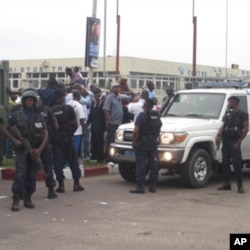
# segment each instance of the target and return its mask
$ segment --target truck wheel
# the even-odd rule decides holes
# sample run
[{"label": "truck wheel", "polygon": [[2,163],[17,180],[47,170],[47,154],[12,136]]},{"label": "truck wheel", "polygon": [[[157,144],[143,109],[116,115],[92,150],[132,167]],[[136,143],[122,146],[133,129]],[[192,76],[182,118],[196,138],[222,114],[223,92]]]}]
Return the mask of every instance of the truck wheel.
[{"label": "truck wheel", "polygon": [[188,186],[194,188],[199,188],[203,187],[208,183],[211,173],[211,160],[209,155],[206,150],[202,149],[197,149],[197,148],[192,150],[190,154],[186,163],[182,166],[181,167],[180,172],[182,181]]},{"label": "truck wheel", "polygon": [[135,181],[136,173],[136,168],[135,164],[123,163],[119,163],[119,172],[122,178],[125,180],[129,182],[133,182]]}]

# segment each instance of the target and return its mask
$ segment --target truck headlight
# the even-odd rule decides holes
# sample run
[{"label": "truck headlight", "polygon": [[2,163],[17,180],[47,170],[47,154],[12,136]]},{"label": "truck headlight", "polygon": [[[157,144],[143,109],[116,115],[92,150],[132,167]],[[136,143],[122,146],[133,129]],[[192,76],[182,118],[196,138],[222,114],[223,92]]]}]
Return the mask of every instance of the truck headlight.
[{"label": "truck headlight", "polygon": [[122,141],[123,139],[124,130],[117,130],[116,133],[116,140]]},{"label": "truck headlight", "polygon": [[170,144],[175,142],[176,143],[181,143],[186,139],[187,135],[188,134],[183,132],[179,133],[171,133],[163,132],[162,134],[161,132],[160,139],[160,143],[163,144]]},{"label": "truck headlight", "polygon": [[174,140],[174,135],[171,133],[161,133],[160,138],[160,143],[163,144],[169,144],[173,142]]},{"label": "truck headlight", "polygon": [[115,149],[112,147],[111,146],[109,153],[112,158],[115,154]]}]

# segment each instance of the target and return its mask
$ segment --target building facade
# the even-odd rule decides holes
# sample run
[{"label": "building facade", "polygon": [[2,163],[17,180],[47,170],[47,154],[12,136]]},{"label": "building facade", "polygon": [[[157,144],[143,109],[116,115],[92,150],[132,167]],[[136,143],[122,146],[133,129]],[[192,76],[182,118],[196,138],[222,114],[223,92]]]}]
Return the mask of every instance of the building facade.
[{"label": "building facade", "polygon": [[[107,56],[104,61],[100,56],[98,68],[95,68],[93,72],[93,81],[97,83],[101,88],[106,88],[106,85],[109,80],[115,81],[121,75],[128,77],[128,82],[131,88],[137,92],[146,86],[147,81],[152,80],[156,86],[156,93],[161,96],[165,94],[165,89],[169,86],[173,87],[176,90],[183,89],[192,86],[193,82],[208,81],[235,80],[250,81],[250,71],[238,69],[238,65],[234,65],[230,68],[217,67],[201,65],[196,65],[196,77],[192,78],[192,64],[177,62],[172,62],[140,58],[128,57],[119,57],[119,74],[116,74],[116,57]],[[57,59],[16,60],[9,61],[9,71],[10,87],[13,89],[28,88],[26,87],[42,88],[47,86],[47,80],[50,76],[54,76],[57,80],[66,84],[70,82],[65,72],[66,67],[71,67],[78,66],[83,76],[87,79],[89,72],[89,68],[85,68],[84,63],[85,62],[84,58],[59,58]]]}]

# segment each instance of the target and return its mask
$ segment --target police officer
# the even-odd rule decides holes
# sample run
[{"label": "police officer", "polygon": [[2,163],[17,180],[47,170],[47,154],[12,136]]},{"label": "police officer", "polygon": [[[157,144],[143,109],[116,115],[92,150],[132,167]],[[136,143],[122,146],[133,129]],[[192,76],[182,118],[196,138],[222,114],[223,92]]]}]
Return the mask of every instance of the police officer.
[{"label": "police officer", "polygon": [[77,153],[74,142],[74,133],[78,126],[77,119],[73,107],[69,105],[64,104],[65,100],[65,90],[60,88],[55,90],[55,105],[51,108],[58,122],[59,126],[59,130],[52,135],[51,140],[53,148],[54,164],[54,169],[59,185],[55,192],[63,193],[65,192],[64,183],[65,178],[63,173],[63,169],[66,162],[69,162],[69,166],[71,170],[74,181],[73,191],[81,191],[85,189],[80,185],[79,181],[81,177],[81,171],[79,165]]},{"label": "police officer", "polygon": [[155,102],[151,99],[146,99],[144,103],[143,108],[144,112],[141,112],[136,119],[133,133],[132,144],[135,151],[136,167],[136,178],[137,186],[135,190],[129,191],[132,193],[138,193],[142,194],[145,193],[145,185],[146,165],[146,161],[149,168],[150,173],[149,178],[150,182],[149,189],[150,192],[155,193],[156,191],[156,184],[158,180],[158,171],[157,160],[158,156],[157,149],[157,141],[162,123],[159,116],[158,112],[152,110]]},{"label": "police officer", "polygon": [[224,117],[223,122],[224,122],[217,135],[216,140],[216,144],[219,145],[221,139],[222,143],[222,155],[224,178],[224,182],[222,186],[218,187],[218,190],[231,190],[231,185],[230,178],[231,170],[230,168],[231,160],[236,174],[238,191],[240,193],[244,193],[243,182],[242,166],[241,143],[243,139],[244,139],[248,132],[248,128],[249,124],[248,119],[248,114],[238,108],[239,102],[240,102],[239,98],[235,96],[228,97],[228,109],[226,114]]},{"label": "police officer", "polygon": [[[4,132],[7,137],[12,140],[15,146],[15,156],[16,174],[14,182],[12,186],[13,198],[13,203],[11,209],[13,211],[19,211],[19,202],[20,198],[24,193],[24,206],[28,208],[34,208],[35,206],[31,200],[31,195],[36,191],[36,177],[39,170],[39,162],[38,160],[47,141],[48,135],[46,125],[43,118],[37,109],[37,92],[33,89],[24,90],[21,100],[22,104],[22,109],[15,112],[9,118],[4,128]],[[33,148],[31,151],[27,151],[27,147],[28,143]],[[9,131],[11,127],[15,128],[13,136]],[[17,135],[19,131],[21,135]],[[25,144],[24,138],[27,140]]]},{"label": "police officer", "polygon": [[4,137],[3,130],[4,124],[4,120],[1,116],[0,118],[0,166],[4,165],[3,164],[4,150]]},{"label": "police officer", "polygon": [[41,158],[44,168],[45,180],[46,186],[48,189],[48,193],[47,197],[48,199],[52,199],[57,198],[57,194],[55,193],[54,188],[56,186],[56,182],[54,178],[53,163],[53,157],[50,139],[51,135],[52,129],[56,131],[60,128],[57,121],[50,107],[44,105],[40,103],[39,102],[38,109],[40,113],[44,118],[47,126],[48,132],[48,142],[45,146],[44,149],[41,154]]}]

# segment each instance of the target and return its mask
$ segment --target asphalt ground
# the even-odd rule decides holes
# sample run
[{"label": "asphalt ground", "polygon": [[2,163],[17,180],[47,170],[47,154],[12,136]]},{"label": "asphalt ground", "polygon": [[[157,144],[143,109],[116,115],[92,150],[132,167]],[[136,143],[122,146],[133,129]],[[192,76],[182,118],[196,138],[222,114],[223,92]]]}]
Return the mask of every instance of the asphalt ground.
[{"label": "asphalt ground", "polygon": [[250,218],[249,214],[250,208],[250,171],[246,171],[244,185],[246,192],[238,195],[234,178],[231,191],[217,191],[217,187],[221,184],[223,179],[221,175],[212,176],[210,183],[204,188],[198,189],[189,189],[183,186],[178,176],[160,177],[157,193],[133,194],[128,192],[135,187],[135,183],[129,183],[122,180],[119,174],[113,174],[80,179],[85,188],[84,192],[72,192],[73,180],[65,180],[66,194],[58,194],[58,199],[46,200],[47,190],[43,181],[37,182],[37,190],[32,199],[36,206],[35,209],[24,208],[22,202],[20,212],[10,212],[11,203],[11,180],[0,180],[0,249],[40,250],[64,250],[68,249],[81,250],[121,250],[125,249],[148,250],[188,250],[192,249],[197,250],[229,250],[229,233],[250,233]]}]

